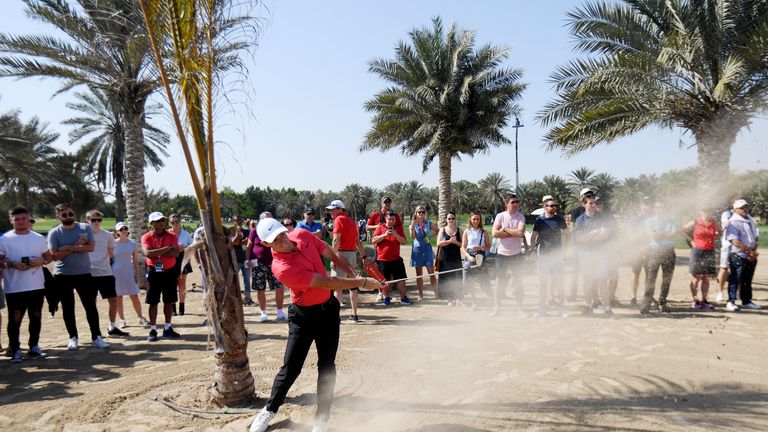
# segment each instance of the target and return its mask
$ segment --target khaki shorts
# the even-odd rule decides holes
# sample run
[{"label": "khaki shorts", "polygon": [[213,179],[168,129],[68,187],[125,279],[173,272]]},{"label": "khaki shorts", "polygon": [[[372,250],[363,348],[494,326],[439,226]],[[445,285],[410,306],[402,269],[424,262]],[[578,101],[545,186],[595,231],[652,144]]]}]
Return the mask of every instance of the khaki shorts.
[{"label": "khaki shorts", "polygon": [[[339,251],[339,255],[346,260],[353,269],[357,269],[357,251]],[[354,274],[349,275],[345,272],[337,267],[333,271],[332,269],[331,275],[333,276],[353,278],[358,275]]]}]

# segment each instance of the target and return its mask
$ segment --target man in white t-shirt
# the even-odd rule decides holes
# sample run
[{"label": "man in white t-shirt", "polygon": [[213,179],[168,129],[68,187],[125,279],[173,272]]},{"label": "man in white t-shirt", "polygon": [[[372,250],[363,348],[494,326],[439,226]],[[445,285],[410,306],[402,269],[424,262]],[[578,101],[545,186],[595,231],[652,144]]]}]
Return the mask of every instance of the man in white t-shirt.
[{"label": "man in white t-shirt", "polygon": [[42,267],[52,260],[45,237],[30,230],[30,216],[24,207],[14,207],[9,211],[10,221],[14,229],[7,232],[0,238],[0,267],[5,268],[3,277],[9,315],[8,334],[13,363],[22,362],[22,352],[20,348],[20,330],[23,317],[26,312],[29,318],[29,347],[28,356],[33,357],[42,357],[46,355],[38,345],[40,334],[45,281]]},{"label": "man in white t-shirt", "polygon": [[492,230],[492,237],[499,239],[499,245],[496,254],[496,285],[494,289],[494,306],[491,316],[498,315],[501,295],[512,278],[514,282],[517,305],[522,314],[523,289],[520,281],[521,273],[516,269],[522,261],[523,243],[525,232],[525,218],[519,211],[519,198],[514,194],[510,194],[505,198],[506,210],[496,215]]},{"label": "man in white t-shirt", "polygon": [[89,253],[91,268],[91,278],[93,285],[101,295],[102,299],[106,299],[109,303],[108,312],[109,319],[108,334],[111,336],[129,336],[129,333],[123,331],[116,327],[115,323],[117,314],[117,301],[115,285],[115,279],[112,272],[110,260],[113,258],[115,241],[113,235],[107,231],[100,228],[103,220],[103,214],[97,210],[91,210],[86,213],[86,218],[92,230],[94,238],[95,246],[94,251]]}]

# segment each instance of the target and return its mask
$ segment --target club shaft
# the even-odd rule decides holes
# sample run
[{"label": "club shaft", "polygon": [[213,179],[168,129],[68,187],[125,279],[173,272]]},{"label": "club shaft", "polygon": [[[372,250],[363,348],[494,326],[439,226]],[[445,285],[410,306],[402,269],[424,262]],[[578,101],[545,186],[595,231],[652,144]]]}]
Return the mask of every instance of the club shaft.
[{"label": "club shaft", "polygon": [[418,276],[403,278],[384,282],[387,284],[392,284],[397,283],[402,281],[415,280],[422,278],[429,277],[437,275],[450,273],[464,270],[463,268],[455,269],[435,272]]}]

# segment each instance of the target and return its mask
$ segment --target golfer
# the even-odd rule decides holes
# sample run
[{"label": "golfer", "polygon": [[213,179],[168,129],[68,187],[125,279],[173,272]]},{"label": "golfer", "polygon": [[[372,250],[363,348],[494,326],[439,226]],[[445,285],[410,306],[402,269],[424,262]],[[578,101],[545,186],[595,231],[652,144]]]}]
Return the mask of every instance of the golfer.
[{"label": "golfer", "polygon": [[317,408],[313,432],[324,432],[329,417],[336,377],[335,359],[338,347],[340,326],[339,302],[332,294],[333,289],[345,289],[358,287],[366,290],[381,289],[382,285],[376,279],[358,277],[354,278],[328,277],[321,257],[327,258],[349,275],[355,274],[348,262],[321,240],[306,230],[294,230],[289,233],[281,223],[270,217],[259,221],[256,230],[263,245],[272,249],[273,258],[272,270],[276,278],[291,291],[292,303],[288,310],[289,332],[283,366],[275,378],[270,398],[266,405],[251,424],[250,432],[264,432],[284,400],[288,391],[300,373],[313,340],[317,350],[318,362]]}]

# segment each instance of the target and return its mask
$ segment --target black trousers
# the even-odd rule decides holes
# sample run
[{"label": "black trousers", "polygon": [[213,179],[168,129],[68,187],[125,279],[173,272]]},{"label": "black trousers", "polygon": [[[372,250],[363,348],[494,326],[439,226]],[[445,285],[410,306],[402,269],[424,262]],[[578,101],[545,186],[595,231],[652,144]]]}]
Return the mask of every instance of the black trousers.
[{"label": "black trousers", "polygon": [[85,311],[92,338],[94,340],[101,335],[99,324],[99,316],[96,301],[98,293],[98,289],[91,283],[91,274],[84,274],[80,275],[54,275],[58,288],[61,302],[64,321],[70,338],[79,336],[76,323],[74,291],[76,290]]},{"label": "black trousers", "polygon": [[311,306],[298,306],[294,304],[290,305],[288,314],[289,326],[289,333],[283,365],[275,378],[270,398],[266,406],[267,410],[275,413],[284,402],[287,392],[300,374],[313,340],[316,347],[318,358],[317,403],[316,420],[326,421],[329,417],[336,377],[336,371],[335,360],[338,348],[340,327],[339,304],[335,297],[331,296],[329,300],[321,305]]},{"label": "black trousers", "polygon": [[31,348],[39,344],[39,338],[41,330],[41,318],[44,299],[44,289],[28,291],[17,293],[6,293],[6,300],[9,314],[7,328],[9,343],[12,352],[20,349],[20,331],[23,318],[26,313],[29,317],[29,335],[28,346]]}]

